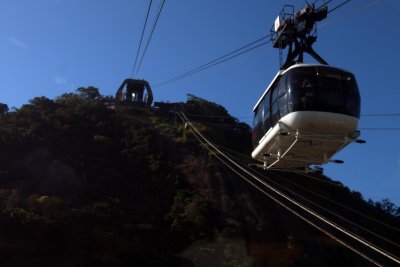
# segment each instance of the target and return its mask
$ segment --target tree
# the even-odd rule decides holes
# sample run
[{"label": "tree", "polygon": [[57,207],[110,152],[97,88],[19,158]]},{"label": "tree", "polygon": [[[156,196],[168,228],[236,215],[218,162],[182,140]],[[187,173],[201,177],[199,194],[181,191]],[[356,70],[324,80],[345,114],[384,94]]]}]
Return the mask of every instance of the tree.
[{"label": "tree", "polygon": [[395,215],[397,209],[396,205],[389,200],[389,199],[386,198],[381,200],[379,205],[376,206],[380,206],[381,209],[387,213],[393,215]]}]

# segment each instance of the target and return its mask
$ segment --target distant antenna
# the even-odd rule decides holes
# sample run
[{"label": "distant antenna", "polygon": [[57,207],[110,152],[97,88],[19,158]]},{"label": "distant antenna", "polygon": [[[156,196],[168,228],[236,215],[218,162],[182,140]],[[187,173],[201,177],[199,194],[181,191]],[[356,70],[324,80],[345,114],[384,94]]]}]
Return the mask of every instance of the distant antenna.
[{"label": "distant antenna", "polygon": [[[280,64],[281,69],[285,69],[296,63],[303,63],[303,56],[304,52],[309,54],[320,63],[327,65],[329,64],[313,50],[312,45],[317,40],[316,22],[320,21],[326,18],[328,13],[328,9],[326,6],[317,10],[315,8],[313,4],[309,4],[296,13],[295,14],[293,6],[289,5],[284,6],[271,29],[271,40],[274,48],[279,48]],[[282,52],[287,46],[288,48],[287,57],[285,63],[282,64]]]}]

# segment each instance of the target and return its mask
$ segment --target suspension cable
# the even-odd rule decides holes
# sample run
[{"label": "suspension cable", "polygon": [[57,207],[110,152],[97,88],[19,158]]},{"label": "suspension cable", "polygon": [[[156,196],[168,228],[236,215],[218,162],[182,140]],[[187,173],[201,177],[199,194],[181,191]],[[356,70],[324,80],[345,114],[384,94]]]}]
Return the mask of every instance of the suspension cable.
[{"label": "suspension cable", "polygon": [[[303,205],[299,204],[298,202],[284,194],[258,177],[251,173],[247,170],[234,161],[221,151],[213,144],[208,141],[197,129],[187,118],[182,111],[182,115],[196,133],[208,144],[216,151],[224,157],[230,164],[234,165],[240,169],[245,173],[275,193],[288,201],[321,221],[334,228],[340,232],[357,241],[367,247],[393,261],[400,264],[400,259],[392,255],[386,251],[352,233],[351,232],[336,224],[315,212],[316,211],[311,210]],[[362,256],[375,264],[379,265],[378,263],[370,259],[367,255]],[[360,251],[361,255],[363,255]]]},{"label": "suspension cable", "polygon": [[142,32],[138,48],[134,64],[131,75],[131,77],[133,77],[137,62],[139,53],[140,51],[141,46],[143,39],[144,34],[146,27],[149,15],[152,3],[152,0],[150,0],[146,16],[145,21]]},{"label": "suspension cable", "polygon": [[332,20],[328,20],[327,22],[323,23],[318,27],[321,28],[322,28],[339,20],[349,16],[363,9],[365,9],[371,6],[383,1],[384,0],[371,0],[366,3],[364,3],[358,7],[355,8],[351,10],[344,14],[337,17]]},{"label": "suspension cable", "polygon": [[150,34],[143,52],[139,63],[137,68],[136,73],[137,74],[143,61],[143,60],[148,48],[152,37],[155,29],[157,25],[160,15],[164,6],[166,0],[161,0],[157,13],[156,17],[153,24]]},{"label": "suspension cable", "polygon": [[343,2],[332,9],[331,8],[328,12],[328,14],[334,11],[343,6],[351,1],[352,0],[347,0]]},{"label": "suspension cable", "polygon": [[[289,183],[305,191],[329,202],[342,208],[346,209],[359,215],[382,225],[390,229],[395,231],[400,232],[400,229],[385,223],[372,217],[358,211],[340,203],[315,192],[306,188],[306,187],[300,185],[283,176],[278,176],[283,179],[284,179]],[[255,161],[250,156],[223,146],[219,145],[218,148],[227,152],[231,153],[230,156],[233,157],[242,162],[245,160],[238,157],[246,159],[246,164],[251,164]],[[292,172],[305,177],[315,179],[319,182],[323,182],[335,186],[341,186],[336,183],[318,179],[310,175],[307,175],[301,172],[297,172],[286,169],[275,169],[274,172]],[[393,242],[395,246],[400,246],[399,244]],[[236,157],[232,155],[232,153],[238,155]],[[392,243],[391,241],[388,242]],[[259,173],[261,172],[256,172]],[[278,174],[273,174],[276,175]]]},{"label": "suspension cable", "polygon": [[[361,229],[370,234],[395,246],[400,248],[400,245],[395,242],[390,240],[385,237],[370,230],[356,223],[355,223],[339,214],[329,210],[314,202],[294,191],[286,188],[266,176],[261,174],[262,173],[255,171],[260,175],[261,175],[271,183],[275,184],[275,185],[280,187],[293,195],[297,195],[296,196],[326,212],[335,216],[340,219],[349,223]],[[282,176],[278,176],[276,177],[282,178]],[[288,181],[287,179],[284,180]]]},{"label": "suspension cable", "polygon": [[354,252],[372,263],[378,266],[383,266],[383,265],[374,260],[352,246],[348,244],[344,241],[331,233],[325,230],[321,227],[315,223],[305,217],[298,212],[291,208],[275,197],[270,194],[265,190],[256,184],[248,178],[247,178],[232,167],[232,165],[228,163],[219,156],[216,152],[211,150],[207,144],[203,142],[198,136],[194,134],[195,138],[213,155],[232,171],[247,182],[256,189],[265,195],[284,208],[304,221],[336,241]]},{"label": "suspension cable", "polygon": [[[326,6],[332,1],[334,0],[327,0],[329,1],[324,1],[324,3],[320,6],[316,9],[321,9]],[[312,4],[314,4],[319,0],[317,0]]]},{"label": "suspension cable", "polygon": [[[232,164],[228,163],[224,160],[215,152],[216,151],[227,159],[227,160],[232,161],[224,156],[221,152],[214,148],[213,144],[207,142],[207,141],[195,128],[191,123],[192,127],[196,133],[194,133],[195,138],[208,150],[218,159],[226,166],[251,185],[265,195],[295,215],[314,227],[344,246],[348,248],[357,254],[374,264],[378,266],[384,266],[379,263],[345,242],[334,235],[325,230],[321,227],[315,223],[311,221],[282,202],[275,197],[270,194],[265,190],[243,175],[233,168]],[[238,166],[242,171],[251,176],[256,180],[260,182],[266,187],[273,191],[273,192],[278,193],[274,190],[271,187],[266,184],[262,182],[257,178],[252,175],[247,171]],[[214,150],[214,151],[210,149],[209,146],[213,147]],[[283,196],[279,192],[278,195]],[[201,137],[204,141],[199,138]]]},{"label": "suspension cable", "polygon": [[226,54],[208,62],[190,70],[160,83],[159,83],[154,86],[160,86],[180,80],[193,75],[199,72],[200,72],[217,65],[229,60],[260,47],[270,42],[271,41],[267,41],[262,43],[255,46],[252,46],[259,42],[269,37],[271,35],[267,35],[260,38],[254,41],[234,50]]},{"label": "suspension cable", "polygon": [[[359,211],[342,204],[330,198],[326,197],[298,184],[283,176],[278,176],[282,179],[285,179],[286,181],[294,186],[295,186],[326,201],[357,214],[365,218],[380,224],[381,225],[387,227],[387,228],[395,231],[400,232],[400,229],[385,223],[372,217],[365,214]],[[231,153],[235,153],[241,156],[241,157],[245,157],[250,158],[246,160],[250,163],[250,159],[253,160],[252,158],[245,154],[235,151],[229,149],[221,146],[217,146],[220,148],[226,151],[230,151]],[[304,174],[300,172],[296,174],[312,178],[312,176]],[[323,180],[317,179],[317,181],[326,182]],[[333,185],[338,186],[337,184],[333,184]],[[281,171],[285,171],[283,168]],[[274,170],[275,173],[278,170]],[[235,158],[238,159],[238,157]],[[278,174],[273,174],[276,175]]]},{"label": "suspension cable", "polygon": [[[371,220],[384,226],[396,231],[400,232],[400,229],[397,228],[380,221],[370,216],[368,216],[354,209],[348,207],[324,196],[306,188],[293,182],[289,179],[283,176],[279,175],[274,172],[269,172],[274,175],[280,178],[278,179],[283,179],[287,182],[296,187],[301,189],[326,201],[355,213],[363,217]],[[282,188],[287,190],[291,193],[297,195],[304,200],[313,204],[329,213],[331,213],[336,216],[343,220],[347,221],[352,224],[377,237],[395,246],[400,247],[400,245],[386,238],[381,235],[377,234],[372,231],[349,220],[338,214],[333,213],[325,208],[313,202],[293,191],[285,188],[283,186],[272,180],[264,174],[256,170],[255,172]],[[229,155],[234,158],[239,162],[243,162],[245,160],[237,158],[238,156],[245,157],[248,156],[241,153],[221,146],[217,146],[223,150],[228,151],[228,153],[234,153],[238,155],[236,156]],[[248,165],[249,160],[246,160]]]}]

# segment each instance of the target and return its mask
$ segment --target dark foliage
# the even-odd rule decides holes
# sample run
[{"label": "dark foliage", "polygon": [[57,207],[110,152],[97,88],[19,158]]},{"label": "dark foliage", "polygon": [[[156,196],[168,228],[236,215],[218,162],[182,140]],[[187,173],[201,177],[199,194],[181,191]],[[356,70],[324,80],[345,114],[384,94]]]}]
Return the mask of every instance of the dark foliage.
[{"label": "dark foliage", "polygon": [[[43,97],[36,97],[20,108],[10,112],[5,104],[0,105],[0,266],[194,266],[193,254],[202,256],[204,265],[209,262],[209,266],[314,266],[326,262],[319,258],[329,255],[345,255],[342,249],[330,246],[324,250],[324,244],[316,245],[310,241],[310,234],[319,238],[313,231],[287,219],[289,215],[241,182],[208,154],[184,128],[175,112],[182,108],[208,137],[222,146],[248,155],[251,149],[250,128],[231,116],[222,106],[191,95],[186,103],[159,104],[164,108],[155,109],[141,106],[125,106],[120,109],[108,109],[113,97],[102,97],[96,87],[77,88],[77,93],[64,94],[54,100]],[[392,224],[399,211],[389,200],[372,206],[362,200],[361,196],[341,186],[334,189],[291,177],[290,179],[327,197],[335,196],[341,203],[355,203],[354,208]],[[357,266],[352,256],[341,261]],[[295,243],[302,249],[301,253],[292,249]],[[260,247],[264,248],[264,257],[259,253]],[[263,247],[266,243],[274,245]]]}]

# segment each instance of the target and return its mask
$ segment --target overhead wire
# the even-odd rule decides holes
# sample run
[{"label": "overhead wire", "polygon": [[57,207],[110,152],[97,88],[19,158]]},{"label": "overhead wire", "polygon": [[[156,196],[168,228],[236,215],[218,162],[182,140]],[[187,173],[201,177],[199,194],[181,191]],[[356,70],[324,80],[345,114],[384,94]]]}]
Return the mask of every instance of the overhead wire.
[{"label": "overhead wire", "polygon": [[[331,199],[325,197],[295,183],[285,178],[287,181],[295,186],[300,188],[325,200],[343,208],[353,212],[363,217],[374,221],[393,230],[400,232],[400,229],[394,227],[378,220],[372,217],[362,213],[354,209],[352,209],[342,204]],[[299,172],[295,170],[287,169],[280,169],[275,170],[275,172],[292,172],[308,178],[316,180],[316,181],[326,183],[335,186],[340,186],[340,184],[315,178],[316,177]],[[231,149],[220,145],[218,145],[218,148],[225,151],[228,151],[228,153],[233,153],[241,157],[246,159],[247,164],[251,164],[255,160],[248,155]],[[217,118],[222,117],[229,117],[227,116],[204,116],[207,117]],[[195,116],[195,114],[191,114],[188,116]],[[243,162],[243,159],[239,160]],[[202,124],[205,122],[201,122]],[[394,244],[398,246],[398,244]],[[383,114],[378,114],[381,115]]]},{"label": "overhead wire", "polygon": [[[323,207],[315,202],[314,202],[294,191],[284,187],[263,174],[259,173],[261,172],[255,171],[260,175],[262,175],[266,180],[267,178],[269,182],[274,184],[285,190],[293,195],[295,195],[301,199],[311,204],[328,213],[335,216],[340,219],[347,222],[356,227],[382,240],[395,246],[400,248],[400,245],[395,242],[390,240],[387,238],[368,229],[350,220],[339,214],[329,210],[327,208]],[[285,179],[292,184],[295,185],[295,184],[290,182],[288,179],[284,178]],[[277,177],[281,178],[283,177],[278,175]]]},{"label": "overhead wire", "polygon": [[338,9],[351,1],[352,0],[345,0],[345,1],[338,5],[332,9],[331,8],[328,12],[328,14]]},{"label": "overhead wire", "polygon": [[[344,209],[346,209],[359,215],[382,225],[390,229],[395,231],[400,232],[400,229],[385,223],[372,217],[365,214],[340,203],[332,199],[326,197],[298,184],[283,176],[280,176],[280,178],[284,179],[291,184],[318,197],[327,201]],[[235,156],[233,157],[243,162],[241,158],[245,158],[247,163],[254,162],[254,159],[247,155],[230,149],[220,145],[217,146],[224,151],[228,151],[228,153],[232,153],[239,155],[241,157]],[[280,170],[273,170],[272,173],[279,172],[279,171],[283,172],[286,170],[284,169]],[[326,182],[323,180],[318,179],[318,181],[322,182]],[[304,174],[300,172],[296,174],[302,175]],[[308,174],[307,178],[308,177],[312,178],[312,176]],[[340,186],[339,185],[334,183],[332,184],[336,186]],[[232,154],[230,155],[232,158]]]},{"label": "overhead wire", "polygon": [[216,151],[224,157],[228,161],[256,180],[261,183],[274,192],[279,195],[288,200],[292,203],[319,219],[343,233],[364,245],[368,247],[386,257],[400,264],[400,259],[399,259],[382,249],[373,244],[372,244],[365,240],[352,233],[330,221],[311,210],[304,206],[298,203],[275,188],[268,184],[267,184],[258,177],[251,173],[227,156],[198,131],[196,127],[192,124],[182,112],[182,114],[195,132],[208,144]]},{"label": "overhead wire", "polygon": [[[334,0],[326,0],[328,1],[324,1],[324,3],[320,6],[316,9],[320,9],[326,6],[331,2]],[[316,0],[312,3],[315,5],[315,3],[316,3],[320,0]]]},{"label": "overhead wire", "polygon": [[[254,44],[263,40],[272,35],[268,35],[260,38],[252,42],[230,52],[224,55],[199,66],[169,79],[154,85],[154,87],[160,86],[174,82],[186,78],[195,74],[199,72],[203,71],[220,64],[243,54],[249,52],[272,41],[270,40],[262,43],[239,53],[238,52]],[[338,5],[332,9],[327,12],[330,13],[338,9],[351,1],[352,0],[346,0]],[[332,0],[328,0],[323,3],[318,9],[322,8],[328,5]],[[319,0],[315,0],[313,4],[314,4]]]},{"label": "overhead wire", "polygon": [[137,68],[136,72],[137,74],[139,70],[145,56],[150,43],[152,38],[153,34],[158,22],[166,0],[161,0],[159,6],[151,31],[145,47],[140,60]]},{"label": "overhead wire", "polygon": [[[333,215],[342,220],[347,222],[372,235],[396,247],[400,247],[400,245],[393,241],[362,226],[356,223],[355,223],[339,214],[335,213],[312,201],[295,192],[284,187],[258,171],[254,171],[260,175],[261,175],[271,183],[272,183],[287,191],[293,195],[297,195],[296,196],[326,212]],[[331,203],[355,213],[365,218],[369,219],[393,230],[400,231],[400,229],[398,229],[373,218],[360,212],[350,208],[344,205],[321,195],[297,184],[282,176],[280,176],[274,173],[273,175],[277,176],[281,179],[283,179],[291,184],[308,192]],[[218,148],[238,155],[245,158],[249,156],[222,146],[218,144]],[[244,159],[238,159],[238,157],[230,155],[230,157],[236,158],[240,163]],[[246,160],[246,164],[248,164],[249,160]],[[270,174],[273,172],[269,172]]]},{"label": "overhead wire", "polygon": [[138,58],[138,57],[140,50],[144,35],[147,24],[148,19],[151,8],[152,2],[152,0],[150,0],[145,19],[145,22],[143,27],[141,36],[135,60],[131,75],[131,77],[133,77],[137,62]]},{"label": "overhead wire", "polygon": [[[180,80],[188,77],[212,67],[218,65],[227,61],[243,54],[249,52],[272,41],[267,41],[239,53],[238,52],[254,44],[263,40],[272,35],[268,35],[260,38],[252,42],[230,52],[226,54],[208,62],[190,70],[174,77],[154,85],[154,87],[160,86]],[[346,0],[338,5],[332,9],[327,12],[330,13],[338,9],[351,1],[352,0]],[[332,0],[328,0],[323,3],[318,9],[322,8],[328,5]],[[147,49],[149,42],[147,44],[138,68],[138,70],[140,66]],[[158,13],[156,21],[155,25],[156,24],[163,5],[165,0],[162,0],[161,8]],[[149,39],[150,40],[155,27],[153,27],[152,32]],[[312,3],[314,4],[319,0],[316,0]]]},{"label": "overhead wire", "polygon": [[[358,129],[360,130],[365,131],[400,131],[400,127],[362,127]],[[235,126],[235,124],[231,124],[220,122],[202,122],[203,124],[208,125],[213,125],[217,126],[230,127]]]},{"label": "overhead wire", "polygon": [[245,176],[235,169],[228,163],[224,160],[214,151],[209,148],[207,144],[203,141],[196,135],[194,135],[197,140],[215,157],[219,160],[227,167],[236,174],[247,182],[256,189],[293,214],[312,226],[328,236],[339,243],[346,247],[375,265],[380,266],[384,266],[355,248],[336,236],[325,230],[322,227],[308,219],[292,208],[291,208],[286,204],[281,201],[272,195]]},{"label": "overhead wire", "polygon": [[363,114],[360,116],[367,117],[387,117],[400,116],[400,113],[383,113],[381,114]]},{"label": "overhead wire", "polygon": [[332,23],[349,16],[356,13],[361,10],[369,7],[373,5],[383,1],[384,0],[371,0],[366,3],[364,3],[361,5],[351,10],[344,14],[339,16],[334,19],[321,24],[318,28],[322,28]]},{"label": "overhead wire", "polygon": [[[315,181],[337,187],[343,187],[340,183],[322,179],[309,175],[301,171],[295,169],[287,168],[282,169],[280,168],[274,168],[273,170],[277,172],[288,172],[297,174]],[[239,154],[243,157],[246,158],[249,163],[253,163],[254,165],[255,160],[251,157],[250,156],[230,149],[220,145],[216,146],[221,149],[226,151],[230,151],[232,153]],[[210,123],[208,123],[201,122],[201,123],[206,125]],[[212,124],[210,125],[214,125],[216,124]]]},{"label": "overhead wire", "polygon": [[[370,220],[380,224],[381,225],[395,231],[400,232],[400,229],[392,226],[374,218],[347,206],[340,203],[330,198],[328,198],[305,187],[298,184],[283,176],[280,176],[280,178],[284,179],[288,182],[296,187],[301,188],[301,189],[322,199],[335,205],[348,210]],[[398,243],[397,246],[399,246]]]},{"label": "overhead wire", "polygon": [[[221,151],[211,143],[198,131],[196,127],[187,120],[183,113],[182,114],[185,118],[186,122],[188,122],[193,130],[211,147],[221,155],[228,161],[231,163],[226,166],[234,170],[232,166],[235,166],[270,190],[306,212],[316,218],[356,241],[371,249],[376,252],[400,264],[400,260],[386,251],[352,233],[349,231],[325,218],[314,211],[308,208],[289,197],[270,185],[261,180],[260,178],[251,173],[227,156]],[[375,264],[381,266],[381,265],[363,253],[359,251],[353,247],[347,244],[330,233],[325,233],[339,242]],[[297,214],[300,218],[305,219],[304,217],[297,213]],[[317,227],[316,228],[324,232],[324,230]],[[296,212],[292,210],[295,215]],[[244,179],[249,180],[245,178],[241,175]],[[269,194],[269,197],[273,198],[275,197],[271,197]],[[312,222],[310,223],[315,226]],[[311,222],[305,220],[309,223]],[[285,204],[282,205],[285,207]],[[261,191],[265,191],[261,189]],[[277,202],[279,203],[279,199]]]},{"label": "overhead wire", "polygon": [[[337,187],[341,187],[343,186],[339,183],[321,179],[310,175],[305,174],[304,171],[294,170],[287,168],[273,168],[271,169],[275,172],[279,172],[294,173],[299,175],[310,179],[315,181]],[[252,166],[254,166],[254,160],[253,158],[249,157],[250,158],[246,160],[249,161],[253,161],[250,163],[253,163]],[[226,148],[221,146],[217,146],[223,150],[228,151],[230,150]],[[244,157],[247,155],[242,154],[242,157]],[[233,152],[236,153],[240,153],[238,152]]]},{"label": "overhead wire", "polygon": [[322,232],[323,233],[335,240],[344,246],[355,252],[357,254],[366,259],[372,263],[378,266],[384,266],[374,260],[345,242],[334,235],[325,230],[321,227],[294,210],[284,203],[277,198],[273,196],[264,189],[259,186],[254,182],[245,176],[237,170],[230,164],[220,157],[217,152],[210,149],[208,143],[207,145],[207,140],[202,140],[200,135],[198,131],[197,134],[193,132],[193,135],[198,141],[201,144],[215,157],[220,161],[227,167],[252,186],[259,191],[271,199],[275,202],[283,207],[301,219]]},{"label": "overhead wire", "polygon": [[[400,248],[400,244],[397,243],[358,224],[352,221],[337,213],[333,212],[322,206],[314,202],[294,191],[287,188],[268,177],[263,173],[259,171],[255,171],[257,174],[262,176],[270,182],[268,183],[272,183],[281,188],[303,200],[336,217],[351,224],[352,225],[390,244],[399,248]],[[340,207],[346,209],[359,215],[381,224],[382,225],[393,230],[400,231],[400,229],[398,229],[373,218],[330,199],[323,196],[315,192],[293,182],[287,178],[283,176],[278,175],[275,173],[270,171],[269,173],[279,178],[284,180],[292,185],[302,189],[306,191]],[[236,158],[239,162],[243,160],[241,160],[234,156],[230,155],[230,157]],[[230,150],[237,154],[241,153],[234,151]],[[229,150],[224,148],[223,150]]]},{"label": "overhead wire", "polygon": [[[224,55],[219,57],[199,66],[192,69],[176,76],[165,81],[159,83],[154,86],[160,86],[180,80],[193,75],[201,71],[203,71],[207,69],[227,61],[243,54],[249,52],[266,44],[270,42],[271,41],[266,41],[260,44],[256,45],[257,43],[262,41],[267,38],[271,36],[269,35],[262,37],[243,46],[225,54]],[[249,47],[252,47],[248,49],[245,49]]]},{"label": "overhead wire", "polygon": [[[253,116],[247,116],[243,115],[239,116],[215,115],[194,114],[186,114],[187,116],[192,117],[211,118],[253,118]],[[362,114],[359,116],[364,117],[391,117],[400,116],[400,113],[380,113],[372,114],[374,113],[370,113],[366,114]]]},{"label": "overhead wire", "polygon": [[[346,209],[359,215],[363,217],[371,220],[395,231],[400,232],[400,229],[392,226],[376,219],[363,213],[351,208],[336,201],[332,199],[326,197],[298,184],[283,176],[278,175],[279,177],[284,179],[291,184],[305,191],[314,195],[342,208]],[[228,152],[225,153],[230,153],[230,156],[233,157],[242,162],[245,161],[240,158],[246,158],[246,164],[251,164],[255,160],[247,155],[223,146],[219,145],[217,147],[223,150]],[[277,175],[276,172],[292,172],[297,174],[303,176],[310,178],[315,178],[314,176],[304,174],[304,172],[296,172],[289,169],[281,169],[279,170],[273,170],[274,175]],[[340,184],[323,180],[321,179],[316,179],[319,182],[323,182],[335,186],[341,186]],[[239,156],[232,156],[232,153],[237,155]],[[259,172],[259,174],[264,175]]]},{"label": "overhead wire", "polygon": [[400,131],[400,128],[383,128],[375,127],[371,127],[369,128],[360,128],[360,130],[366,130],[370,131],[368,130],[375,131]]},{"label": "overhead wire", "polygon": [[[366,131],[392,131],[390,132],[400,131],[400,127],[360,127],[359,130]],[[227,127],[232,127],[236,125],[223,122],[202,122],[203,124],[213,126],[211,125]],[[236,117],[222,116],[209,116],[197,115],[193,114],[189,117],[209,118],[221,118],[221,119],[225,118],[229,118],[233,119]],[[238,117],[241,118],[252,118],[250,117]]]}]

